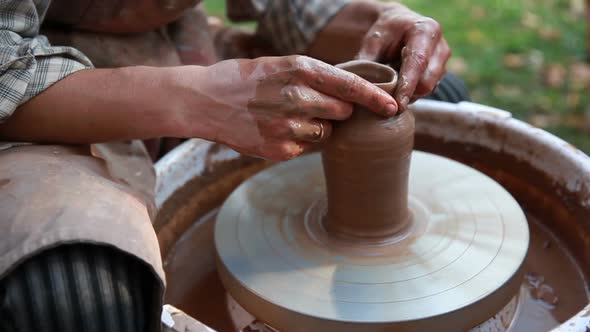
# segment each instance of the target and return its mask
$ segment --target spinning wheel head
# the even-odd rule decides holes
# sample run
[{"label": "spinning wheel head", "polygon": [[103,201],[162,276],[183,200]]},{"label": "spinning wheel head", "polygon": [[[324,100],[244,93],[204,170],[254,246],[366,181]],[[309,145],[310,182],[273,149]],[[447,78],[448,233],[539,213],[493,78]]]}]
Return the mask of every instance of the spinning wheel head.
[{"label": "spinning wheel head", "polygon": [[525,215],[510,194],[490,178],[471,168],[448,159],[425,153],[413,152],[409,181],[410,224],[395,236],[380,241],[366,242],[333,236],[324,229],[322,218],[325,213],[325,186],[319,154],[310,155],[269,168],[243,183],[225,202],[218,216],[215,233],[219,270],[224,284],[233,297],[252,314],[281,331],[414,331],[437,330],[442,326],[450,330],[467,330],[485,321],[510,304],[519,288],[521,266],[527,252],[529,237]]}]

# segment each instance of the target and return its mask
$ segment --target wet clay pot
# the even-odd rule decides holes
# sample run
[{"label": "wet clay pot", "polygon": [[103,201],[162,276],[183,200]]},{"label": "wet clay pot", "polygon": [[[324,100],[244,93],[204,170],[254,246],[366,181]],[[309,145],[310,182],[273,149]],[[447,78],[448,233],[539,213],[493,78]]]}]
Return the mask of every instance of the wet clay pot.
[{"label": "wet clay pot", "polygon": [[[412,107],[416,120],[415,149],[430,152],[456,160],[482,171],[502,185],[514,196],[525,211],[530,223],[534,220],[555,235],[554,239],[546,244],[550,248],[560,242],[580,268],[580,277],[586,280],[590,275],[590,185],[590,158],[571,145],[544,131],[512,118],[511,113],[472,103],[453,104],[431,101],[419,101]],[[156,166],[158,175],[157,202],[161,209],[155,224],[164,260],[168,286],[166,302],[174,305],[218,331],[237,331],[253,318],[243,314],[226,294],[217,276],[215,265],[215,249],[213,243],[214,218],[209,218],[236,187],[246,179],[272,164],[266,161],[245,157],[225,147],[206,141],[196,139],[187,141],[163,158]],[[566,311],[556,331],[585,332],[590,320],[590,307],[583,304]],[[546,275],[547,279],[559,277],[561,268],[557,263],[553,275]],[[495,331],[491,325],[486,331]]]},{"label": "wet clay pot", "polygon": [[[391,236],[405,227],[409,222],[408,201],[408,180],[411,152],[413,147],[414,125],[414,118],[410,110],[389,118],[381,116],[359,105],[355,105],[352,116],[345,121],[334,122],[332,135],[322,147],[322,159],[327,188],[328,210],[324,225],[328,232],[350,238],[370,238],[377,239]],[[340,68],[357,74],[387,92],[392,93],[396,86],[397,76],[395,71],[387,66],[367,61],[351,61],[337,66]]]}]

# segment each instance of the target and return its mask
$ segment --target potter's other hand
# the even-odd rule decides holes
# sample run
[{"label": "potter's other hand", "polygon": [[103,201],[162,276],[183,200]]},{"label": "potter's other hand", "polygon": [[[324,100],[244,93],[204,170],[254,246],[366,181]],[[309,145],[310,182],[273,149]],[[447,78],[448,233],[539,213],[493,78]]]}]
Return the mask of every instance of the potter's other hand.
[{"label": "potter's other hand", "polygon": [[197,89],[199,94],[206,100],[205,106],[209,109],[205,118],[209,128],[214,129],[206,138],[226,144],[243,153],[274,160],[283,160],[295,157],[311,147],[313,143],[326,139],[331,131],[331,120],[343,120],[349,117],[352,111],[352,103],[360,104],[376,112],[386,116],[394,115],[398,109],[394,98],[360,77],[317,60],[304,56],[288,56],[286,57],[264,57],[250,60],[244,59],[224,61],[206,68]]},{"label": "potter's other hand", "polygon": [[435,87],[444,74],[446,63],[451,54],[448,44],[442,36],[440,25],[431,18],[420,15],[397,3],[383,4],[378,18],[363,39],[358,58],[363,59],[384,62],[400,62],[400,78],[394,96],[399,103],[401,109],[405,109],[409,103],[430,93]]}]

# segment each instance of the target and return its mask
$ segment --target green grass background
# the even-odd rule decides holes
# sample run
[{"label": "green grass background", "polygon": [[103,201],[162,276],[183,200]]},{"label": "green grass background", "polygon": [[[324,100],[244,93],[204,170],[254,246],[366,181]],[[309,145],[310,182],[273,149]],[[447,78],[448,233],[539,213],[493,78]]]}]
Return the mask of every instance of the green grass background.
[{"label": "green grass background", "polygon": [[[586,20],[582,0],[455,0],[443,1],[421,0],[401,1],[414,10],[438,20],[443,27],[445,36],[454,52],[448,68],[465,79],[471,91],[473,101],[508,110],[516,117],[548,130],[577,146],[590,154],[590,113],[588,93],[590,80],[590,67],[586,65]],[[205,0],[205,8],[210,15],[224,17],[224,0]],[[583,73],[580,68],[589,71]]]}]

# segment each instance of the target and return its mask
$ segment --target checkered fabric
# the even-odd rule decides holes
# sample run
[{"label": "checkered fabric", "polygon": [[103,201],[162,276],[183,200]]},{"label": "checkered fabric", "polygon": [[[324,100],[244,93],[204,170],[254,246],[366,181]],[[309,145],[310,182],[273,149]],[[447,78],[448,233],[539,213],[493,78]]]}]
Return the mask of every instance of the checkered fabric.
[{"label": "checkered fabric", "polygon": [[27,101],[61,79],[76,71],[93,66],[90,60],[74,48],[68,47],[52,47],[46,38],[38,34],[42,19],[47,10],[50,0],[0,0],[0,122],[10,116],[19,105]]},{"label": "checkered fabric", "polygon": [[262,36],[271,41],[276,49],[282,54],[297,54],[305,51],[316,35],[330,20],[333,16],[341,10],[351,0],[251,0],[260,14],[258,18],[258,33]]}]

